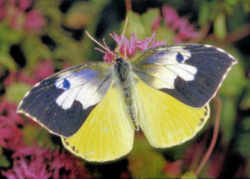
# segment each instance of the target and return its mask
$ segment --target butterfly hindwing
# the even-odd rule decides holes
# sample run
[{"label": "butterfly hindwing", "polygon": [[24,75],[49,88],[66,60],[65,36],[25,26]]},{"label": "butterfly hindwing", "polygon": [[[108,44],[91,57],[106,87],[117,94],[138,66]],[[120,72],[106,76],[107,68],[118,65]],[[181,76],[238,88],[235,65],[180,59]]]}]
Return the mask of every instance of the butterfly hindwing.
[{"label": "butterfly hindwing", "polygon": [[214,96],[232,65],[236,63],[236,61],[232,56],[221,49],[209,45],[193,44],[184,44],[186,45],[169,46],[157,47],[147,51],[142,55],[136,58],[133,63],[134,65],[134,70],[139,77],[150,86],[165,92],[184,103],[190,106],[197,107],[202,107]]},{"label": "butterfly hindwing", "polygon": [[25,96],[18,106],[18,111],[25,114],[33,119],[53,133],[59,135],[67,137],[72,135],[79,129],[95,106],[98,104],[105,94],[109,87],[111,82],[111,72],[109,64],[99,63],[91,63],[93,64],[88,64],[76,66],[58,73],[36,84]]},{"label": "butterfly hindwing", "polygon": [[66,138],[62,138],[63,143],[66,148],[76,155],[81,157],[89,161],[101,162],[113,160],[117,159],[127,154],[131,150],[133,146],[134,132],[134,127],[131,120],[130,116],[128,112],[122,92],[118,85],[112,85],[103,99],[93,110],[88,117],[85,122],[77,132],[73,136]]},{"label": "butterfly hindwing", "polygon": [[134,98],[137,107],[140,127],[144,133],[149,142],[153,147],[160,148],[164,148],[178,145],[190,139],[202,129],[206,122],[209,116],[209,106],[207,105],[201,108],[194,108],[190,106],[184,104],[177,99],[159,90],[153,88],[146,84],[142,80],[138,79],[135,86],[134,93]]}]

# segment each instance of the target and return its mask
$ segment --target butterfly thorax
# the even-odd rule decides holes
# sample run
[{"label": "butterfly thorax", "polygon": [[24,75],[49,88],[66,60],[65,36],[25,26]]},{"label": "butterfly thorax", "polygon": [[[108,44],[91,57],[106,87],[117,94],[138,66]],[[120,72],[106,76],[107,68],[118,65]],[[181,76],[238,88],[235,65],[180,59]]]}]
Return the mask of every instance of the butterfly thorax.
[{"label": "butterfly thorax", "polygon": [[133,99],[132,94],[132,87],[134,82],[135,84],[135,81],[132,74],[133,73],[132,71],[131,64],[127,62],[121,58],[118,58],[116,61],[115,68],[114,66],[116,77],[117,75],[117,81],[120,87],[122,88],[123,94],[130,116],[134,122],[135,125],[137,130],[139,129],[139,126],[137,122],[136,123],[137,119],[136,105]]}]

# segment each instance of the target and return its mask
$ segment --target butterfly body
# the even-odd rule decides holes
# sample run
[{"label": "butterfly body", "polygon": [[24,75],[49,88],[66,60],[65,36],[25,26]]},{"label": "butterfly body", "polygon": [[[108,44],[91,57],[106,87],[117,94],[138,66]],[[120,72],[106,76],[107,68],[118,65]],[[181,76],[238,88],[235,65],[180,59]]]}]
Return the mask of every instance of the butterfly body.
[{"label": "butterfly body", "polygon": [[132,59],[126,60],[119,58],[112,63],[90,63],[72,67],[56,74],[36,84],[25,96],[18,106],[18,111],[27,115],[54,134],[60,136],[65,147],[76,155],[89,161],[102,162],[118,159],[130,152],[133,145],[135,131],[140,129],[145,135],[151,145],[157,148],[164,148],[178,145],[194,137],[204,127],[210,112],[208,103],[216,93],[230,68],[236,61],[231,55],[222,50],[212,46],[196,44],[181,44],[183,45],[157,47],[135,55]]},{"label": "butterfly body", "polygon": [[114,71],[114,78],[117,84],[116,85],[120,86],[121,91],[123,92],[123,96],[127,107],[127,110],[131,118],[132,119],[137,130],[139,130],[138,118],[137,113],[137,108],[134,100],[133,99],[133,86],[135,86],[136,81],[134,72],[132,71],[132,67],[130,63],[128,61],[121,59],[123,58],[117,58],[119,59],[115,60]]}]

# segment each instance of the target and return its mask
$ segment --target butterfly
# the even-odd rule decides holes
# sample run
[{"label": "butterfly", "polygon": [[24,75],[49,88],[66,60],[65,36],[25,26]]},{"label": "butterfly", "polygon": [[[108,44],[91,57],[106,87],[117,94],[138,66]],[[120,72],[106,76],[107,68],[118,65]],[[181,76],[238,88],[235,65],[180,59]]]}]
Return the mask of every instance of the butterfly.
[{"label": "butterfly", "polygon": [[233,64],[237,62],[233,56],[221,49],[210,45],[192,44],[179,44],[181,45],[155,47],[139,53],[127,61],[118,56],[116,60],[112,63],[97,62],[84,64],[72,67],[57,73],[36,84],[24,97],[18,107],[18,112],[23,113],[34,120],[54,134],[60,136],[65,147],[74,154],[88,161],[101,162],[116,160],[126,155],[132,150],[135,132],[141,129],[151,146],[158,148],[165,148],[179,145],[193,138],[204,126],[210,115],[209,102],[215,95]]}]

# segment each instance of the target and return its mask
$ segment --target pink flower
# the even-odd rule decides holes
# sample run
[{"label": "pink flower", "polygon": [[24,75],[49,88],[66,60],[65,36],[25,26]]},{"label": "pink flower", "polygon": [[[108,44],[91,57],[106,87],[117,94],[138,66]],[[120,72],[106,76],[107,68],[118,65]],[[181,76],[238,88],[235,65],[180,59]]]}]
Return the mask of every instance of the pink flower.
[{"label": "pink flower", "polygon": [[14,29],[22,29],[23,25],[24,13],[21,11],[15,10],[17,11],[12,12],[14,13],[9,15],[10,17],[9,26]]},{"label": "pink flower", "polygon": [[[153,37],[149,37],[143,40],[138,40],[135,35],[136,34],[132,34],[130,38],[126,38],[126,37],[122,35],[120,37],[118,34],[114,33],[110,35],[115,41],[117,44],[119,51],[120,52],[118,52],[120,56],[126,59],[133,56],[135,53],[141,51],[158,46],[164,45],[167,42],[165,41],[158,42],[156,39],[156,37],[155,33],[151,36]],[[104,61],[107,62],[111,62],[113,61],[115,57],[114,58],[113,52],[109,51],[101,51],[105,54],[104,57]]]},{"label": "pink flower", "polygon": [[104,60],[105,61],[103,62],[112,63],[115,57],[114,56],[112,52],[110,51],[105,52],[103,53],[105,54],[103,58]]},{"label": "pink flower", "polygon": [[[182,18],[180,17],[175,9],[169,6],[165,6],[162,8],[162,12],[164,20],[166,26],[176,33],[175,40],[176,43],[179,43],[183,41],[191,39],[197,37],[198,33],[195,30],[194,26],[190,24],[186,18]],[[155,20],[152,26],[152,30],[155,31],[160,27],[161,16],[158,16]]]},{"label": "pink flower", "polygon": [[171,25],[175,23],[175,22],[179,20],[179,17],[175,9],[169,6],[164,6],[162,9],[163,14],[166,26],[167,25]]},{"label": "pink flower", "polygon": [[19,0],[19,8],[23,11],[24,11],[30,7],[32,2],[32,0]]},{"label": "pink flower", "polygon": [[45,22],[43,17],[40,11],[36,10],[31,10],[33,11],[28,12],[26,16],[25,23],[25,27],[28,31],[32,31],[39,32],[44,25],[45,25]]},{"label": "pink flower", "polygon": [[25,83],[31,85],[31,86],[35,84],[37,81],[34,77],[35,76],[31,77],[33,76],[29,76],[23,73],[19,73],[18,76],[17,81]]},{"label": "pink flower", "polygon": [[51,60],[43,60],[45,61],[40,61],[35,68],[32,73],[35,75],[29,76],[31,75],[27,75],[21,72],[10,72],[10,73],[6,79],[4,80],[4,84],[6,87],[10,85],[11,83],[16,82],[23,82],[27,84],[33,85],[37,82],[52,74],[54,71],[53,65]]},{"label": "pink flower", "polygon": [[53,73],[54,73],[54,70],[53,65],[51,60],[42,60],[44,61],[40,61],[37,65],[35,69],[33,70],[34,76],[34,80],[37,82],[45,78],[46,77],[47,77]]},{"label": "pink flower", "polygon": [[83,165],[79,163],[79,160],[72,156],[65,153],[61,153],[58,151],[54,151],[47,149],[41,148],[36,145],[32,147],[25,147],[21,148],[13,154],[12,158],[14,159],[13,168],[1,173],[6,177],[27,178],[36,178],[40,179],[47,178],[88,178],[88,174],[87,174]]},{"label": "pink flower", "polygon": [[7,11],[5,7],[1,7],[1,4],[0,6],[0,20],[4,19],[7,14]]},{"label": "pink flower", "polygon": [[164,170],[165,173],[174,177],[177,177],[179,174],[180,176],[180,174],[182,170],[183,161],[179,160],[172,162],[167,162],[167,163],[163,170]]},{"label": "pink flower", "polygon": [[0,0],[0,6],[2,6],[6,1],[7,0]]},{"label": "pink flower", "polygon": [[20,128],[18,127],[21,125],[23,125],[23,121],[19,115],[16,112],[17,105],[9,102],[5,100],[3,100],[0,105],[0,145],[7,149],[14,150],[18,149],[18,148],[23,146],[22,140],[22,133]]},{"label": "pink flower", "polygon": [[5,78],[4,82],[4,86],[6,86],[6,87],[10,85],[11,83],[15,82],[15,81],[17,77],[16,72],[11,71],[7,77]]},{"label": "pink flower", "polygon": [[24,11],[31,7],[32,1],[33,0],[0,0],[0,20],[5,20],[3,19],[7,16],[10,18],[6,18],[6,20],[10,27],[16,29],[20,29],[29,31],[34,32],[39,32],[44,25],[45,25],[45,21],[40,11],[38,10],[32,10],[28,12]]},{"label": "pink flower", "polygon": [[159,15],[154,21],[152,25],[152,31],[154,31],[160,27],[160,23],[162,19],[161,15],[160,17]]}]

